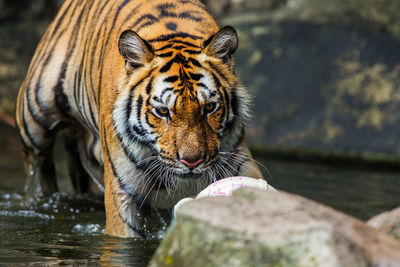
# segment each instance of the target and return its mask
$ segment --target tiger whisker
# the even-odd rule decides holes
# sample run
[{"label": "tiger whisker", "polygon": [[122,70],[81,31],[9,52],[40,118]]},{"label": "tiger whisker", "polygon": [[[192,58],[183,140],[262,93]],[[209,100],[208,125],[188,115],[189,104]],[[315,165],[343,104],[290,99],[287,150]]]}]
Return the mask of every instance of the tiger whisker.
[{"label": "tiger whisker", "polygon": [[246,165],[252,169],[255,169],[255,166],[250,163],[252,163],[249,158],[244,158],[240,159],[230,156],[226,158],[223,156],[221,156],[221,160],[224,160],[228,165],[230,161],[238,165]]},{"label": "tiger whisker", "polygon": [[248,155],[243,152],[236,153],[228,152],[219,152],[220,155],[227,155],[233,157],[235,160],[235,157],[239,157],[248,159],[248,160],[253,162],[262,167],[267,173],[269,179],[272,179],[272,176],[268,168],[258,161],[249,157]]},{"label": "tiger whisker", "polygon": [[151,156],[149,157],[136,162],[137,165],[139,165],[143,163],[154,159],[158,159],[158,156]]},{"label": "tiger whisker", "polygon": [[[153,201],[157,202],[158,195],[161,187],[161,183],[162,184],[164,183],[165,186],[165,183],[164,182],[168,176],[170,171],[168,168],[164,168],[166,169],[166,172],[163,172],[163,174],[159,180],[158,178],[158,182],[159,182],[155,198],[155,200]],[[167,191],[168,193],[168,190]]]},{"label": "tiger whisker", "polygon": [[139,183],[143,180],[144,180],[148,173],[152,171],[152,167],[156,164],[161,163],[158,161],[154,161],[147,167],[146,171],[142,173],[140,170],[139,170],[137,174],[131,178],[131,180],[135,180],[135,184],[133,185],[136,189],[138,187]]},{"label": "tiger whisker", "polygon": [[[145,183],[142,187],[140,191],[140,194],[143,194],[144,192],[150,184],[152,180],[153,175],[154,177],[154,171],[159,167],[163,165],[161,164],[163,163],[155,161],[157,162],[153,162],[146,170],[143,174],[143,179],[146,179]],[[150,176],[147,175],[150,174]]]},{"label": "tiger whisker", "polygon": [[[154,180],[153,184],[150,189],[145,196],[142,201],[141,205],[138,207],[141,208],[142,206],[145,202],[147,198],[152,191],[158,180],[159,179],[153,179],[154,177],[154,176],[153,174],[151,179],[148,180],[153,180]],[[161,168],[159,168],[155,171],[159,171],[160,173],[160,169],[163,170],[164,170],[165,167],[161,165]],[[158,174],[157,172],[156,174]]]},{"label": "tiger whisker", "polygon": [[229,161],[228,162],[225,158],[221,157],[221,160],[230,168],[236,173],[237,171],[237,169],[230,164]]},{"label": "tiger whisker", "polygon": [[228,174],[230,173],[226,171],[226,168],[221,164],[219,163],[215,166],[217,166],[220,171],[220,173],[223,175],[221,176],[225,178],[231,176]]},{"label": "tiger whisker", "polygon": [[225,178],[231,176],[230,173],[224,165],[222,161],[221,164],[218,166],[220,166],[222,170],[222,174],[223,173]]}]

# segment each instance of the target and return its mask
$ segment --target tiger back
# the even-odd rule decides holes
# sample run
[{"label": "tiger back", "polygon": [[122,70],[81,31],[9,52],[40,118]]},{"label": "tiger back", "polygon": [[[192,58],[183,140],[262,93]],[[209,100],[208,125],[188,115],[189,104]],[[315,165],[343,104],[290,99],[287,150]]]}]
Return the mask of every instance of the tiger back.
[{"label": "tiger back", "polygon": [[111,235],[145,237],[143,226],[147,222],[151,207],[171,208],[179,199],[196,194],[210,183],[225,177],[239,175],[263,178],[254,162],[246,144],[245,130],[249,115],[249,95],[234,74],[234,62],[232,55],[238,44],[236,31],[230,26],[219,29],[215,21],[200,1],[194,0],[170,1],[166,0],[138,1],[123,0],[101,1],[67,0],[46,32],[39,44],[18,95],[16,119],[24,147],[24,154],[27,176],[25,188],[28,197],[52,194],[58,190],[52,155],[52,148],[57,134],[63,130],[70,175],[75,191],[79,193],[89,192],[94,184],[104,192],[106,215],[106,233]]}]

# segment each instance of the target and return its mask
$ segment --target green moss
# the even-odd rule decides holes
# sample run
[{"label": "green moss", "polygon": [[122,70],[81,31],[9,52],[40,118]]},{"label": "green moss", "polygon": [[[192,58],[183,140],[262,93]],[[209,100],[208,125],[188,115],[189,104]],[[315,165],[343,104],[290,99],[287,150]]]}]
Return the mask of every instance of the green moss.
[{"label": "green moss", "polygon": [[253,193],[253,192],[247,190],[239,189],[232,192],[233,196],[237,197],[238,198],[242,198],[246,200],[250,203],[254,203],[255,202],[257,198]]},{"label": "green moss", "polygon": [[158,249],[155,256],[149,266],[189,266],[193,267],[216,266],[220,267],[227,266],[239,266],[244,267],[269,266],[274,267],[289,266],[296,266],[296,260],[291,255],[292,249],[282,247],[277,249],[268,247],[257,241],[257,238],[251,238],[242,233],[216,227],[206,222],[199,221],[187,216],[180,214],[177,219],[174,227],[170,230]]}]

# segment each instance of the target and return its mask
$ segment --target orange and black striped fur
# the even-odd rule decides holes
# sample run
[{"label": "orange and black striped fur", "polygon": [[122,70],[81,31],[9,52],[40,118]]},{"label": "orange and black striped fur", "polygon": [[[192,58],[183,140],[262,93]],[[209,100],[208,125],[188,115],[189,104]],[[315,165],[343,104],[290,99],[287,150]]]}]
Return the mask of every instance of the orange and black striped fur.
[{"label": "orange and black striped fur", "polygon": [[261,173],[253,162],[245,140],[245,127],[248,119],[249,95],[235,76],[232,55],[238,44],[236,32],[232,27],[219,28],[200,0],[112,0],[108,1],[92,0],[66,0],[55,20],[50,26],[39,44],[19,93],[16,114],[17,122],[23,144],[27,171],[26,190],[28,197],[52,194],[58,190],[52,158],[52,147],[58,131],[64,130],[66,149],[70,172],[75,190],[81,193],[89,191],[89,178],[105,190],[106,224],[106,233],[119,236],[146,236],[142,226],[150,207],[170,207],[183,197],[196,194],[211,182],[229,176],[240,175],[262,178]]}]

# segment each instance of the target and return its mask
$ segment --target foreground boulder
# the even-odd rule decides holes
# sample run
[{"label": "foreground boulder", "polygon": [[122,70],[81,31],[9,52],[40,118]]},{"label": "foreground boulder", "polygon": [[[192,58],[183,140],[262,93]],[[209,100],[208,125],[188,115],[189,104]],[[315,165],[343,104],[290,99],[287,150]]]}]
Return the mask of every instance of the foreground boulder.
[{"label": "foreground boulder", "polygon": [[178,210],[177,217],[155,255],[149,266],[188,266],[192,267],[219,266],[400,266],[400,242],[368,226],[363,222],[302,197],[282,192],[278,194],[249,188],[236,190],[231,197],[220,197],[206,198],[186,203]]},{"label": "foreground boulder", "polygon": [[396,239],[400,240],[400,207],[397,208],[387,212],[385,212],[371,218],[371,219],[366,223],[372,227],[384,232],[395,237]]}]

